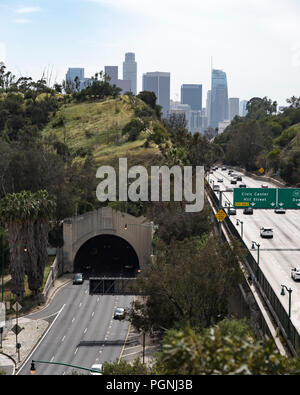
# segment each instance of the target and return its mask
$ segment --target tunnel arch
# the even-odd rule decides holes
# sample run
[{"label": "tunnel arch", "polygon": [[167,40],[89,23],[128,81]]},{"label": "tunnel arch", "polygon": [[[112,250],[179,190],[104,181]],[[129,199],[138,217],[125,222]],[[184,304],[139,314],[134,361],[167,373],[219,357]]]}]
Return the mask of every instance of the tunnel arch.
[{"label": "tunnel arch", "polygon": [[81,245],[74,258],[74,273],[83,273],[85,278],[96,277],[119,277],[134,278],[140,269],[140,265],[138,256],[135,250],[130,243],[123,238],[119,236],[108,234],[103,234],[91,238]]}]

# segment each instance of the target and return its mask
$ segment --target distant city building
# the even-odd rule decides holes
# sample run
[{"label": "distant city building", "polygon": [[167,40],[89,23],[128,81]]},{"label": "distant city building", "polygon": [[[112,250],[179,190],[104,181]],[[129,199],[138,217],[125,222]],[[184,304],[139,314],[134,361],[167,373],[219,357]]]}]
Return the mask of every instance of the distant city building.
[{"label": "distant city building", "polygon": [[190,105],[191,109],[191,110],[198,111],[202,111],[202,85],[196,84],[183,84],[181,87],[181,104],[186,104]]},{"label": "distant city building", "polygon": [[131,90],[134,95],[138,94],[137,93],[137,63],[135,60],[135,54],[133,53],[126,53],[125,56],[125,60],[123,63],[123,80],[127,80],[131,81]]},{"label": "distant city building", "polygon": [[170,106],[170,73],[164,72],[150,72],[143,74],[143,91],[147,91],[154,92],[157,98],[157,104],[162,106],[163,117],[167,118],[169,112]]},{"label": "distant city building", "polygon": [[180,115],[184,115],[186,120],[187,126],[186,126],[189,131],[190,127],[191,113],[191,108],[190,106],[186,104],[182,104],[179,102],[171,100],[170,102],[170,106],[169,110],[168,115],[169,116],[173,114]]},{"label": "distant city building", "polygon": [[225,121],[219,122],[218,127],[218,133],[219,135],[223,133],[228,126],[230,125],[231,121],[229,120],[223,120]]},{"label": "distant city building", "polygon": [[210,126],[210,122],[211,108],[211,91],[210,89],[207,93],[206,108],[206,114],[208,125],[209,126]]},{"label": "distant city building", "polygon": [[190,117],[190,126],[189,131],[194,134],[195,133],[197,132],[202,133],[203,131],[203,127],[202,122],[203,118],[202,116],[202,112],[200,111],[191,110]]},{"label": "distant city building", "polygon": [[229,98],[229,120],[231,121],[236,117],[234,116],[239,116],[240,110],[240,99],[238,98]]},{"label": "distant city building", "polygon": [[67,73],[66,76],[66,84],[67,88],[73,91],[77,90],[79,91],[86,88],[90,83],[90,79],[84,77],[85,73],[85,72],[84,68],[69,68]]},{"label": "distant city building", "polygon": [[240,101],[240,109],[239,114],[241,117],[245,117],[247,114],[247,106],[248,102],[247,100],[244,100]]},{"label": "distant city building", "polygon": [[109,81],[111,85],[114,85],[120,88],[121,90],[121,94],[131,91],[131,81],[129,80],[119,80],[118,75],[118,66],[105,66],[105,74],[110,77],[110,81]]},{"label": "distant city building", "polygon": [[212,72],[212,84],[211,93],[210,126],[213,128],[218,128],[219,122],[223,122],[224,120],[228,120],[229,115],[228,112],[228,93],[227,78],[226,73],[221,70],[217,70],[213,69]]},{"label": "distant city building", "polygon": [[186,128],[193,134],[197,132],[202,133],[203,128],[202,125],[202,113],[203,112],[199,111],[192,110],[190,105],[170,100],[170,105],[169,116],[172,114],[183,115],[185,116],[186,124]]}]

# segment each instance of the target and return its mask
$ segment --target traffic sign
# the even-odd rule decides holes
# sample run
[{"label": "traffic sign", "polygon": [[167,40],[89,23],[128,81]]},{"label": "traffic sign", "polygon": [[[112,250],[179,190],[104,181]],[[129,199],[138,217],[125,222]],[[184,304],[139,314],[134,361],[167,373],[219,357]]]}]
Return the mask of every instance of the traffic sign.
[{"label": "traffic sign", "polygon": [[17,335],[21,334],[20,333],[23,329],[18,325],[14,325],[12,329],[10,330]]},{"label": "traffic sign", "polygon": [[279,189],[278,192],[278,206],[279,208],[288,209],[300,209],[300,189]]},{"label": "traffic sign", "polygon": [[222,222],[226,219],[227,215],[224,211],[225,210],[221,210],[216,214],[216,218],[217,218],[219,222]]},{"label": "traffic sign", "polygon": [[265,171],[264,168],[260,168],[262,169],[259,169],[259,171],[262,175]]},{"label": "traffic sign", "polygon": [[14,310],[19,312],[22,308],[22,306],[17,302],[12,306]]},{"label": "traffic sign", "polygon": [[272,209],[276,208],[277,200],[277,189],[248,188],[244,189],[234,188],[234,208],[241,208],[250,207],[254,209]]}]

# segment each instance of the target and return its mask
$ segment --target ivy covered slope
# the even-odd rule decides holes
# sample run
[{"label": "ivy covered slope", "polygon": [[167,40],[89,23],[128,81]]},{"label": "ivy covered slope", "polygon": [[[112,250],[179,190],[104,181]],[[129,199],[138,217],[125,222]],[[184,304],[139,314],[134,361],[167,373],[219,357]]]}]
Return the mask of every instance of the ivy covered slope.
[{"label": "ivy covered slope", "polygon": [[223,134],[215,138],[215,143],[220,145],[223,149],[225,162],[232,165],[237,165],[242,167],[249,171],[255,171],[263,167],[266,171],[268,175],[277,175],[289,185],[300,185],[300,98],[293,97],[287,101],[290,105],[281,113],[276,113],[277,105],[266,98],[252,98],[248,104],[248,113],[246,117],[236,117]]},{"label": "ivy covered slope", "polygon": [[97,165],[115,165],[118,158],[126,157],[133,165],[142,164],[148,166],[155,161],[156,155],[160,155],[159,149],[154,145],[145,147],[146,140],[152,133],[154,126],[160,122],[156,118],[147,104],[137,97],[124,95],[114,99],[110,98],[100,101],[89,101],[79,102],[73,101],[62,105],[56,115],[46,126],[43,131],[44,140],[48,142],[55,141],[57,150],[71,156],[75,162],[83,163],[86,156],[92,154]]}]

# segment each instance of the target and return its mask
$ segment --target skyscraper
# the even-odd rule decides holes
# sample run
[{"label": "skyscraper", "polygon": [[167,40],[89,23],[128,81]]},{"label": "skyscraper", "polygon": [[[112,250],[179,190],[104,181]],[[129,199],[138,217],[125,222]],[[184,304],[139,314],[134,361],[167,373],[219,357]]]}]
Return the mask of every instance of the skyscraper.
[{"label": "skyscraper", "polygon": [[211,109],[211,91],[210,89],[207,93],[206,108],[207,123],[207,127],[210,127],[210,123]]},{"label": "skyscraper", "polygon": [[154,92],[157,98],[157,104],[162,106],[163,117],[167,118],[169,112],[170,104],[170,73],[166,72],[149,72],[143,75],[143,91],[147,91]]},{"label": "skyscraper", "polygon": [[212,78],[211,101],[211,107],[210,126],[213,128],[217,128],[219,123],[225,121],[223,120],[228,120],[229,115],[228,112],[228,93],[227,80],[226,73],[221,70],[217,70],[213,69],[212,72]]},{"label": "skyscraper", "polygon": [[196,84],[183,84],[181,87],[181,104],[186,104],[190,105],[192,111],[202,111],[202,85]]},{"label": "skyscraper", "polygon": [[240,111],[239,115],[242,117],[245,117],[247,114],[247,105],[248,101],[246,100],[242,100],[240,103]]},{"label": "skyscraper", "polygon": [[233,120],[235,116],[239,116],[240,108],[239,109],[240,102],[239,98],[229,98],[229,120],[231,121]]},{"label": "skyscraper", "polygon": [[75,91],[77,89],[76,84],[77,79],[78,81],[78,88],[79,90],[82,89],[82,85],[83,85],[85,81],[84,72],[84,68],[69,68],[67,73],[66,76],[66,84],[69,90]]},{"label": "skyscraper", "polygon": [[112,85],[115,85],[121,89],[121,94],[131,91],[131,81],[129,80],[119,80],[118,75],[118,66],[105,66],[105,74],[109,76],[110,77],[110,81],[108,82]]},{"label": "skyscraper", "polygon": [[135,54],[133,53],[126,53],[125,56],[125,60],[123,63],[123,80],[127,80],[131,81],[131,90],[134,95],[138,94],[137,93],[137,63],[135,60]]}]

